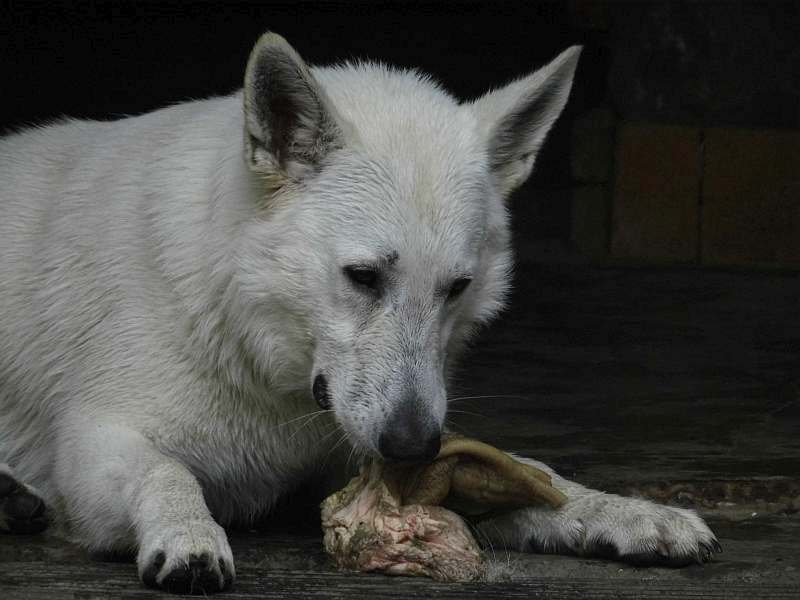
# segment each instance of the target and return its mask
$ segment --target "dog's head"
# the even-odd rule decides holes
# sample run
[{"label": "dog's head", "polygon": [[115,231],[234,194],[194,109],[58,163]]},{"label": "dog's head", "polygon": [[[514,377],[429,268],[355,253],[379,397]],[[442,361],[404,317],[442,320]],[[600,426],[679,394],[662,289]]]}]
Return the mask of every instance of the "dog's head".
[{"label": "dog's head", "polygon": [[[262,213],[250,232],[246,277],[285,324],[307,347],[307,391],[324,408],[331,408],[355,447],[393,459],[423,459],[436,455],[447,406],[446,375],[455,355],[478,323],[487,322],[502,307],[508,286],[511,263],[505,197],[529,176],[538,150],[567,100],[580,48],[570,48],[541,70],[469,103],[459,103],[424,76],[369,63],[311,70],[282,37],[268,33],[259,40],[248,63],[244,92],[246,160],[258,184]],[[278,355],[288,349],[272,348]]]}]

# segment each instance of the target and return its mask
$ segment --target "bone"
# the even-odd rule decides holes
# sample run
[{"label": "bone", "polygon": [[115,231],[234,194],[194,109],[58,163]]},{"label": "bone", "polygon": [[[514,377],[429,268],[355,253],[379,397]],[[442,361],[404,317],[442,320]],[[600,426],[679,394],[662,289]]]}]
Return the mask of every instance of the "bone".
[{"label": "bone", "polygon": [[421,473],[413,479],[413,488],[405,492],[403,498],[405,504],[441,504],[451,492],[463,499],[491,508],[508,508],[545,503],[554,508],[562,506],[567,500],[565,496],[551,485],[551,479],[548,474],[530,465],[517,461],[505,452],[477,440],[450,435],[445,438],[439,454],[433,463],[423,468]]},{"label": "bone", "polygon": [[433,463],[412,465],[376,461],[364,466],[359,474],[343,489],[327,498],[321,505],[325,548],[340,568],[400,575],[423,575],[444,581],[470,581],[483,578],[486,572],[486,563],[478,545],[464,521],[452,508],[473,518],[492,511],[537,504],[560,507],[567,498],[553,487],[547,473],[516,460],[509,455],[485,443],[449,434],[444,440],[441,451]]}]

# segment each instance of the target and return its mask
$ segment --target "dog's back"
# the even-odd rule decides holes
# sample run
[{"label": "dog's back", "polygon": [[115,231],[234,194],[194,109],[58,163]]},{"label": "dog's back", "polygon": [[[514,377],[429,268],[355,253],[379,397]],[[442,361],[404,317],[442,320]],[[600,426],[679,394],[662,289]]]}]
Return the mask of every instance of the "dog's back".
[{"label": "dog's back", "polygon": [[[51,496],[54,443],[80,433],[69,429],[76,414],[107,409],[126,387],[146,389],[163,377],[165,381],[180,379],[183,370],[176,364],[165,365],[159,348],[178,343],[175,326],[186,313],[185,302],[214,251],[215,229],[209,226],[208,192],[228,151],[239,152],[240,138],[234,132],[241,129],[240,99],[234,96],[180,105],[137,117],[108,122],[70,121],[34,128],[0,139],[0,397],[0,456],[12,463],[18,473]],[[175,291],[179,280],[187,296]],[[113,408],[124,418],[125,406]],[[127,407],[135,417],[138,408]]]}]

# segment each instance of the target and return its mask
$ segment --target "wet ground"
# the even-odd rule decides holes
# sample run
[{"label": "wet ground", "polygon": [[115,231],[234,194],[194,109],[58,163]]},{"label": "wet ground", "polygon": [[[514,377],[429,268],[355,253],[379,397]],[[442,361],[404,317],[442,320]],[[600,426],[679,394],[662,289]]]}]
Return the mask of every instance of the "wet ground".
[{"label": "wet ground", "polygon": [[[238,581],[230,597],[406,597],[691,598],[800,598],[800,280],[799,273],[682,269],[593,268],[583,266],[529,265],[520,269],[511,310],[477,342],[455,381],[454,396],[490,396],[455,401],[451,418],[454,427],[504,448],[544,460],[569,477],[602,489],[645,496],[675,505],[695,508],[707,517],[725,550],[709,564],[678,569],[636,568],[612,562],[569,557],[494,553],[496,583],[468,585],[439,584],[426,580],[337,573],[325,559],[318,534],[284,526],[269,532],[232,532],[231,539],[237,561]],[[0,536],[0,598],[153,597],[160,595],[140,587],[132,563],[95,561],[74,546],[54,539]]]}]

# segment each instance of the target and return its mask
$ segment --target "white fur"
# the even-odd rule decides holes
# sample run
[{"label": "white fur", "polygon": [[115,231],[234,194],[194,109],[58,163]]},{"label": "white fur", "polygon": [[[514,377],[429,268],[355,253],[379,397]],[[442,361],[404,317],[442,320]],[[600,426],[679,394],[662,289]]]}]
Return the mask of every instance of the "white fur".
[{"label": "white fur", "polygon": [[[17,133],[0,140],[0,458],[11,464],[17,477],[36,486],[50,505],[61,507],[77,539],[92,549],[138,548],[140,572],[159,550],[167,553],[165,570],[203,551],[234,565],[221,524],[259,516],[302,480],[327,478],[334,462],[331,452],[340,443],[358,453],[373,453],[389,413],[411,393],[424,400],[425,417],[441,425],[446,411],[445,379],[448,366],[476,324],[489,320],[501,308],[509,282],[510,252],[504,196],[528,175],[537,149],[566,100],[578,53],[570,49],[545,70],[471,104],[461,104],[424,76],[375,64],[308,69],[281,38],[268,33],[253,51],[245,93],[177,105],[144,115],[111,122],[66,121]],[[491,148],[507,142],[509,116],[545,86],[555,86],[554,99],[535,115],[508,158],[516,167],[492,167]],[[300,115],[280,152],[271,150],[271,106],[259,106],[262,93],[283,84]],[[342,266],[367,261],[386,267],[386,290],[379,301],[368,298],[342,275]],[[317,413],[309,388],[318,371],[329,376],[333,410]],[[474,278],[462,297],[447,303],[441,291],[460,274]],[[277,71],[262,74],[257,70],[283,60]],[[635,504],[646,514],[654,505]]]}]

